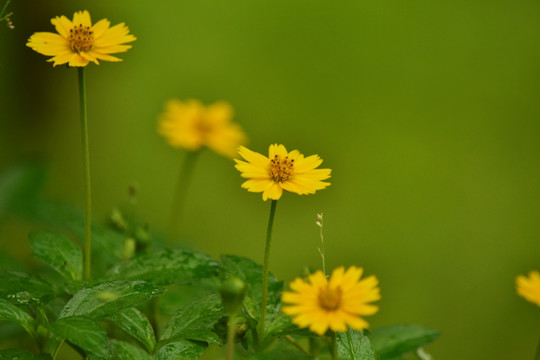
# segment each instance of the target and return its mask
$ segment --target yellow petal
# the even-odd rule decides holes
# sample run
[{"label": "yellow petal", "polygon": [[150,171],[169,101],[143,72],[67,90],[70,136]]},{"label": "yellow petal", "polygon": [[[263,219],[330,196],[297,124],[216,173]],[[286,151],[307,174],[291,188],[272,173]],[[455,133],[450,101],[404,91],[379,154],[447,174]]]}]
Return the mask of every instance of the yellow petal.
[{"label": "yellow petal", "polygon": [[266,201],[267,199],[278,200],[282,195],[282,191],[283,191],[280,185],[279,184],[274,182],[271,187],[264,191],[262,197],[263,195],[263,200]]},{"label": "yellow petal", "polygon": [[89,61],[77,53],[72,53],[68,64],[73,67],[83,67],[88,65]]},{"label": "yellow petal", "polygon": [[73,25],[76,26],[82,25],[84,27],[91,27],[91,18],[89,12],[86,10],[82,11],[75,12],[73,19]]},{"label": "yellow petal", "polygon": [[101,37],[110,26],[110,22],[106,19],[101,19],[103,20],[98,21],[92,28],[94,39],[97,39]]},{"label": "yellow petal", "polygon": [[70,31],[73,28],[73,24],[67,17],[63,16],[58,16],[52,19],[51,18],[51,23],[54,25],[56,30],[62,37],[66,39],[69,37]]}]

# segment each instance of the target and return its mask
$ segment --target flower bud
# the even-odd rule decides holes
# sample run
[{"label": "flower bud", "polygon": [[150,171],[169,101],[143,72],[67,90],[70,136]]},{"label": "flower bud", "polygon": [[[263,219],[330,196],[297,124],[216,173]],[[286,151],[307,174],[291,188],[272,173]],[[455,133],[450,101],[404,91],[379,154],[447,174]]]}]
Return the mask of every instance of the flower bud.
[{"label": "flower bud", "polygon": [[244,298],[246,293],[247,287],[244,281],[237,277],[231,276],[223,282],[220,291],[224,307],[228,315],[233,315],[239,312],[242,306]]}]

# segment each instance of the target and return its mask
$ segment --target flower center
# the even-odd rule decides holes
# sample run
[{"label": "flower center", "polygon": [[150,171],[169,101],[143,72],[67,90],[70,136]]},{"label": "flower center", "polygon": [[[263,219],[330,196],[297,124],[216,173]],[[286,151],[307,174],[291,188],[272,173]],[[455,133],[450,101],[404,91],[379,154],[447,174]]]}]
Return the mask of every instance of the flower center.
[{"label": "flower center", "polygon": [[334,288],[330,288],[328,285],[324,288],[320,289],[318,296],[319,305],[324,309],[329,311],[336,310],[340,305],[342,297],[342,291],[340,287]]},{"label": "flower center", "polygon": [[199,118],[195,123],[195,128],[198,134],[199,134],[203,137],[207,137],[212,131],[212,126],[206,121],[202,118]]},{"label": "flower center", "polygon": [[94,43],[94,36],[92,31],[89,26],[84,27],[80,23],[79,25],[74,27],[75,28],[70,29],[70,33],[68,39],[70,43],[71,49],[80,53],[81,51],[84,52],[89,51],[93,47]]},{"label": "flower center", "polygon": [[292,176],[294,168],[294,159],[289,159],[287,155],[282,159],[276,154],[273,159],[270,159],[269,173],[271,178],[276,182],[282,182],[288,180]]}]

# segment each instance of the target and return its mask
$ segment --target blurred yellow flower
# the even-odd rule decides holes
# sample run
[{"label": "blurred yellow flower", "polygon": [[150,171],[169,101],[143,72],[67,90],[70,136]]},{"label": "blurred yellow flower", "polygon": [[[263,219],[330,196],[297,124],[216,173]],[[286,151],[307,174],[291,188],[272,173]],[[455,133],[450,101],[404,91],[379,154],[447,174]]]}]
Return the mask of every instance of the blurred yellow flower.
[{"label": "blurred yellow flower", "polygon": [[92,25],[89,11],[74,12],[73,21],[64,16],[57,16],[50,21],[55,26],[57,33],[45,32],[39,32],[32,34],[26,45],[41,54],[54,57],[46,61],[54,62],[53,66],[65,64],[74,67],[83,67],[88,65],[90,61],[99,64],[98,59],[101,60],[117,62],[122,60],[109,54],[128,51],[132,46],[123,44],[137,40],[134,36],[129,33],[129,29],[123,23],[110,27],[110,23],[107,19],[103,19]]},{"label": "blurred yellow flower", "polygon": [[240,126],[231,122],[233,115],[233,110],[230,104],[223,101],[217,102],[205,107],[201,102],[192,99],[184,102],[174,99],[166,102],[164,113],[160,115],[159,119],[158,132],[165,137],[168,143],[173,147],[182,148],[192,151],[200,150],[204,145],[221,155],[232,158],[236,157],[238,146],[245,143],[247,139]]},{"label": "blurred yellow flower", "polygon": [[537,271],[532,271],[528,273],[528,277],[521,275],[517,276],[516,281],[516,290],[519,295],[524,298],[528,301],[540,306],[540,273]]},{"label": "blurred yellow flower", "polygon": [[346,270],[342,267],[335,269],[329,279],[320,271],[310,275],[307,282],[299,277],[290,284],[291,292],[283,292],[282,301],[291,305],[284,306],[282,310],[285,314],[293,316],[292,322],[302,328],[307,327],[317,334],[322,335],[329,329],[335,332],[346,332],[348,327],[358,330],[367,329],[368,323],[359,316],[373,315],[378,311],[378,307],[367,303],[379,300],[380,296],[377,277],[373,276],[360,280],[363,270],[354,266]]},{"label": "blurred yellow flower", "polygon": [[331,169],[315,169],[323,162],[318,155],[313,155],[305,157],[297,150],[288,152],[283,145],[274,144],[269,146],[269,158],[263,155],[250,150],[244,147],[240,147],[238,152],[247,162],[240,160],[235,160],[237,164],[234,166],[241,172],[241,176],[248,179],[241,186],[251,192],[263,192],[262,196],[265,201],[268,199],[277,200],[282,196],[282,191],[284,190],[296,193],[301,195],[306,194],[313,194],[318,190],[326,188],[330,183],[321,181],[330,177]]}]

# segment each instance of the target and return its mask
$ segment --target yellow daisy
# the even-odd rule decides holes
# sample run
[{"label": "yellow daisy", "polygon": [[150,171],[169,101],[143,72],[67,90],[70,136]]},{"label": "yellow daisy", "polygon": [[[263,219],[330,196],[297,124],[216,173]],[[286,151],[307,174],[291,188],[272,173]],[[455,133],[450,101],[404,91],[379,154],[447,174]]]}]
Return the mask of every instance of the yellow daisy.
[{"label": "yellow daisy", "polygon": [[204,106],[200,101],[191,99],[184,102],[174,99],[169,101],[165,105],[165,111],[159,118],[158,132],[165,137],[168,143],[173,147],[182,148],[192,151],[200,150],[204,145],[219,154],[228,157],[233,158],[237,155],[236,151],[239,145],[245,143],[247,138],[239,125],[231,122],[233,115],[233,109],[231,105],[226,102],[222,101],[217,102],[208,106]]},{"label": "yellow daisy", "polygon": [[130,32],[123,22],[110,28],[110,23],[107,19],[103,19],[92,25],[89,11],[74,12],[73,21],[64,16],[57,16],[50,21],[55,26],[57,33],[43,32],[34,33],[29,39],[26,45],[41,54],[52,57],[48,62],[54,62],[53,66],[65,64],[74,67],[83,67],[88,65],[90,61],[99,64],[98,60],[117,62],[122,60],[108,54],[124,52],[133,46],[124,44],[137,40]]},{"label": "yellow daisy", "polygon": [[380,294],[377,277],[373,276],[360,280],[363,270],[353,266],[345,271],[344,267],[336,268],[329,279],[320,271],[310,275],[307,282],[299,277],[290,284],[291,292],[283,292],[282,301],[291,305],[284,306],[282,310],[285,314],[293,316],[292,322],[302,328],[307,327],[317,334],[322,335],[329,329],[335,332],[345,332],[350,327],[357,330],[368,328],[368,323],[358,316],[374,315],[378,310],[378,306],[367,304],[380,299]]},{"label": "yellow daisy", "polygon": [[537,271],[530,271],[527,277],[520,275],[516,278],[516,290],[519,295],[528,301],[540,306],[540,273]]},{"label": "yellow daisy", "polygon": [[330,177],[331,169],[315,169],[323,162],[318,155],[313,155],[305,157],[297,150],[288,152],[283,145],[274,144],[269,146],[269,158],[263,155],[250,150],[242,146],[238,150],[239,154],[247,161],[236,160],[236,168],[241,172],[241,176],[248,179],[241,186],[251,192],[262,192],[263,200],[271,199],[278,200],[282,195],[283,189],[292,192],[302,195],[305,194],[313,194],[318,190],[326,188],[330,183],[321,181]]}]

